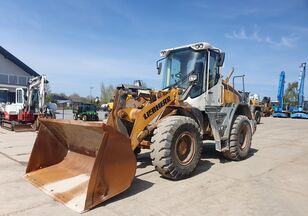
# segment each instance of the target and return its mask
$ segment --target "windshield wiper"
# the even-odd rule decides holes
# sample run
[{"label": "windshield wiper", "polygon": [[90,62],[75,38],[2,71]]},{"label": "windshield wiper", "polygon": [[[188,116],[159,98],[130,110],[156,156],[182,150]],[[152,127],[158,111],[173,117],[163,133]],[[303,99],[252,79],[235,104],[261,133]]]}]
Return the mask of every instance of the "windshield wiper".
[{"label": "windshield wiper", "polygon": [[178,85],[182,83],[188,79],[190,75],[195,71],[193,69],[191,72],[185,75],[183,79],[178,80],[177,82],[170,86],[171,87],[177,86]]}]

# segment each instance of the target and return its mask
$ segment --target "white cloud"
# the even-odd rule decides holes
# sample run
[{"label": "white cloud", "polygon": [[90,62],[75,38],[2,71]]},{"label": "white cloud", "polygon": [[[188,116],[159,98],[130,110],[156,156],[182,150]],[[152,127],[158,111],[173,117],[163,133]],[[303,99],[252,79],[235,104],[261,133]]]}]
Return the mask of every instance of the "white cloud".
[{"label": "white cloud", "polygon": [[253,41],[255,42],[266,43],[273,46],[281,48],[291,48],[296,47],[297,43],[297,42],[300,38],[297,36],[292,35],[288,36],[282,36],[278,41],[274,40],[269,36],[268,35],[264,36],[260,35],[260,31],[255,25],[253,32],[249,33],[247,32],[245,28],[242,28],[238,31],[233,31],[232,34],[225,34],[226,38],[232,39],[247,40]]}]

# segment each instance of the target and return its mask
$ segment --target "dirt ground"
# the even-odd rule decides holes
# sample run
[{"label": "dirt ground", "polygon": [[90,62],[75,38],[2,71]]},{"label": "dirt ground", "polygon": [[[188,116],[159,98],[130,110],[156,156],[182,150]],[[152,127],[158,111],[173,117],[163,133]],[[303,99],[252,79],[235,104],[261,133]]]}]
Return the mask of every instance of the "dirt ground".
[{"label": "dirt ground", "polygon": [[[244,161],[236,162],[227,161],[217,152],[212,145],[205,145],[202,158],[194,174],[190,178],[179,181],[172,181],[161,178],[152,166],[148,153],[144,152],[138,158],[138,167],[136,176],[130,189],[82,215],[196,215],[308,215],[308,120],[276,119],[270,118],[262,118],[262,124],[258,125],[257,131],[253,138],[252,148],[250,157]],[[79,215],[31,185],[23,179],[27,163],[36,135],[32,132],[16,133],[0,129],[0,215]]]}]

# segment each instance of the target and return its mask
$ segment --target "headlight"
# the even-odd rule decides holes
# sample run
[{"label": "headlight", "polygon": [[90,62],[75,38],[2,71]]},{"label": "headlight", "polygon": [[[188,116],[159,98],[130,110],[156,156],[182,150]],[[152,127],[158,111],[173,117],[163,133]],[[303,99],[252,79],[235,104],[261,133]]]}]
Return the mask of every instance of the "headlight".
[{"label": "headlight", "polygon": [[201,43],[200,44],[196,44],[194,45],[195,49],[201,49],[205,46]]}]

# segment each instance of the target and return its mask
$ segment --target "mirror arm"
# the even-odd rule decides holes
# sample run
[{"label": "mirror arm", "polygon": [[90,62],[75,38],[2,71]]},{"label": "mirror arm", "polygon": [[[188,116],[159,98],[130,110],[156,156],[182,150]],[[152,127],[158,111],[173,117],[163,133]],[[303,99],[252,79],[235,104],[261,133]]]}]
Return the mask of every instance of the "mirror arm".
[{"label": "mirror arm", "polygon": [[162,66],[161,61],[165,59],[167,57],[163,57],[165,58],[162,58],[156,61],[156,68],[158,71],[158,76],[161,72],[161,64]]},{"label": "mirror arm", "polygon": [[182,101],[186,100],[188,97],[191,91],[195,84],[196,83],[192,83],[185,91],[183,94],[183,95],[180,96],[179,100]]}]

